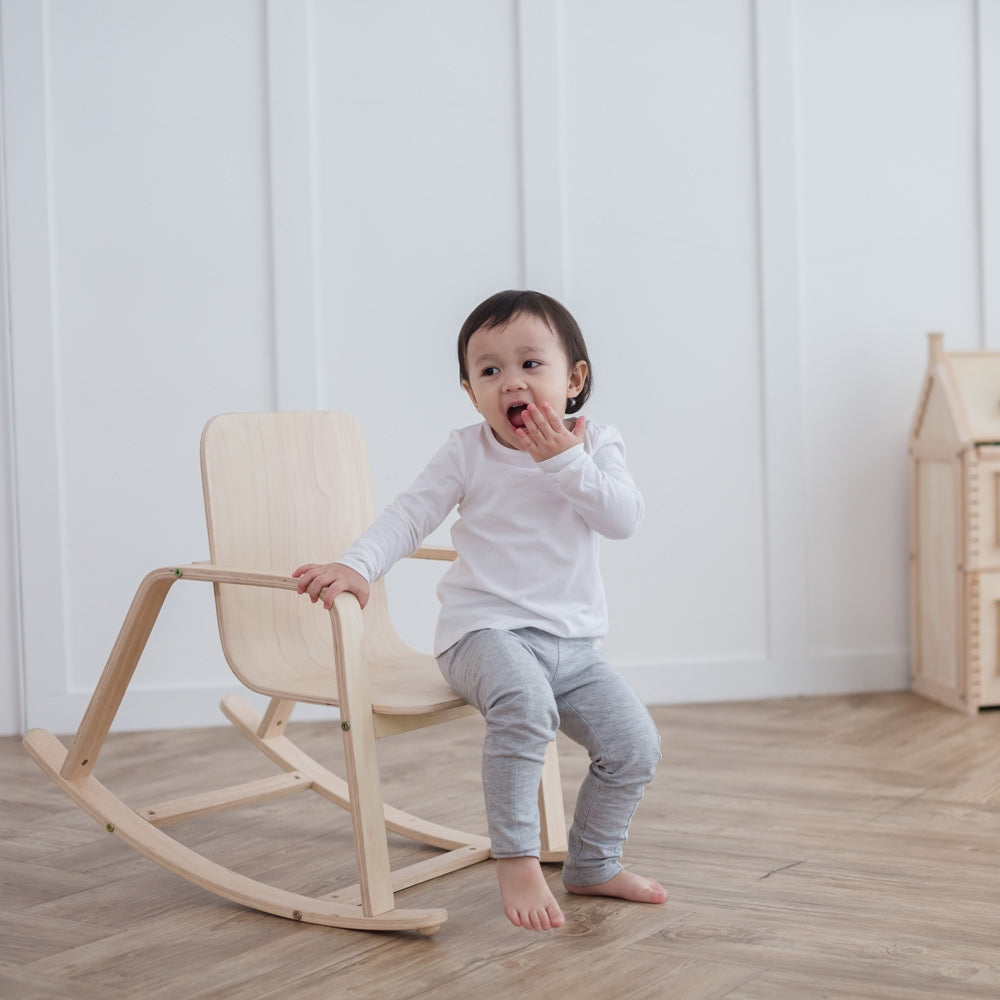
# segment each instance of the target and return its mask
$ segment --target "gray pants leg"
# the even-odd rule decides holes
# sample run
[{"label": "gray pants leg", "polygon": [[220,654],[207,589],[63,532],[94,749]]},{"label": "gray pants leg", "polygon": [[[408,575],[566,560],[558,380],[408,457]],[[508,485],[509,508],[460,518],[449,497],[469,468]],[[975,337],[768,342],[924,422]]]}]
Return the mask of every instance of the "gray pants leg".
[{"label": "gray pants leg", "polygon": [[484,630],[470,633],[438,658],[442,673],[453,687],[487,719],[482,768],[490,835],[495,857],[539,856],[540,847],[537,795],[546,748],[559,728],[588,750],[591,764],[578,796],[562,878],[570,885],[599,885],[621,871],[620,858],[630,820],[660,757],[658,734],[649,714],[631,687],[587,640],[564,640],[534,628],[514,631]]}]

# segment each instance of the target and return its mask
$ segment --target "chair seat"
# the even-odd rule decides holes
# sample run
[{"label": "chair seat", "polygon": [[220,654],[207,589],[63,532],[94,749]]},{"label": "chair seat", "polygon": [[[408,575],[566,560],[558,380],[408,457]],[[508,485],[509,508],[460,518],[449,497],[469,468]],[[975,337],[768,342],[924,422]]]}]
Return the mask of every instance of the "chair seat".
[{"label": "chair seat", "polygon": [[[467,703],[444,681],[433,657],[413,654],[404,661],[368,663],[373,713],[379,715],[427,715],[462,708]],[[338,706],[340,702],[335,673],[332,666],[308,666],[296,669],[275,669],[275,660],[270,660],[268,673],[273,683],[263,683],[261,677],[266,671],[260,670],[252,688],[264,695],[309,703]]]}]

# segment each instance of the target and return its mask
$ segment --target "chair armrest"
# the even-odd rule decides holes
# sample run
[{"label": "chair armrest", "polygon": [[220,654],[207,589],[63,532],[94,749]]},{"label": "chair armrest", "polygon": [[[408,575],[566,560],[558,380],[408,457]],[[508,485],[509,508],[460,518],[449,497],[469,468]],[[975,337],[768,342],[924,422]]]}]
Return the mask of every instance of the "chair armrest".
[{"label": "chair armrest", "polygon": [[[329,610],[333,639],[333,650],[339,696],[341,725],[347,732],[354,725],[364,722],[371,727],[371,695],[367,670],[361,652],[361,645],[364,628],[361,605],[355,594],[345,591],[335,597]],[[299,579],[275,572],[259,571],[201,563],[194,563],[165,571],[178,579],[205,581],[214,583],[258,586],[297,591]]]},{"label": "chair armrest", "polygon": [[[67,781],[82,778],[90,774],[169,590],[177,580],[191,580],[225,584],[259,586],[296,591],[299,582],[296,578],[269,571],[256,571],[207,563],[193,563],[187,565],[162,567],[148,573],[139,586],[60,772]],[[343,674],[345,661],[357,674],[360,661],[360,643],[363,625],[360,605],[355,595],[345,592],[335,598],[330,614],[338,660],[338,682]]]},{"label": "chair armrest", "polygon": [[[198,562],[172,569],[175,578],[216,583],[255,586],[297,591],[299,583],[297,578],[270,571],[260,571],[221,566],[209,563]],[[335,619],[351,615],[350,623],[342,622],[342,627],[354,629],[360,627],[360,604],[354,594],[342,591],[335,599],[331,611]],[[353,617],[357,611],[357,620]]]},{"label": "chair armrest", "polygon": [[297,590],[298,580],[290,576],[269,571],[250,570],[243,568],[222,566],[210,563],[198,562],[172,568],[173,574],[176,578],[217,583],[270,587],[280,589]]},{"label": "chair armrest", "polygon": [[[297,591],[299,583],[297,578],[270,571],[257,571],[234,567],[228,567],[202,562],[197,562],[165,571],[172,572],[175,578],[216,583],[255,586]],[[360,604],[354,593],[342,592],[336,597],[330,610],[336,624],[337,618],[344,619],[338,627],[354,631],[361,628]]]},{"label": "chair armrest", "polygon": [[454,549],[447,547],[424,546],[420,548],[411,555],[410,558],[426,559],[444,561],[453,561],[457,558],[457,554]]}]

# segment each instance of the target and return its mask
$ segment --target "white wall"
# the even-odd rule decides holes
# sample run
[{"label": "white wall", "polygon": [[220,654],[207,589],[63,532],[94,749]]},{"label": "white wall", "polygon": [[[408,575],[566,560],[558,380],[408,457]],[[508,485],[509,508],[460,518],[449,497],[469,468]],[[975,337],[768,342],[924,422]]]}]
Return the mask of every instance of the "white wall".
[{"label": "white wall", "polygon": [[[7,269],[5,210],[3,175],[0,170],[0,430],[0,561],[0,735],[18,732],[22,727],[23,698],[22,694],[17,572],[15,501],[13,469],[12,401],[10,381]],[[2,162],[2,147],[3,133],[0,129],[0,162]],[[2,74],[0,74],[0,107],[2,103]]]},{"label": "white wall", "polygon": [[[905,438],[924,361],[924,332],[944,328],[951,347],[999,347],[997,181],[1000,15],[991,0],[425,0],[413,2],[190,0],[136,5],[119,0],[0,0],[10,351],[0,356],[13,388],[13,454],[2,466],[3,556],[21,555],[0,586],[0,700],[16,704],[22,640],[28,724],[74,729],[138,581],[150,567],[204,557],[197,447],[201,424],[215,411],[333,407],[356,413],[368,432],[379,505],[405,487],[450,428],[476,419],[457,384],[453,340],[477,301],[503,286],[538,286],[563,299],[583,325],[598,380],[589,412],[622,428],[649,513],[638,538],[604,546],[613,628],[607,649],[649,702],[905,687],[907,677]],[[218,648],[208,590],[176,587],[119,719],[120,728],[217,722],[215,697],[231,683]],[[402,566],[390,584],[401,631],[418,646],[430,645],[435,568]],[[5,707],[0,730],[16,729],[21,713]]]}]

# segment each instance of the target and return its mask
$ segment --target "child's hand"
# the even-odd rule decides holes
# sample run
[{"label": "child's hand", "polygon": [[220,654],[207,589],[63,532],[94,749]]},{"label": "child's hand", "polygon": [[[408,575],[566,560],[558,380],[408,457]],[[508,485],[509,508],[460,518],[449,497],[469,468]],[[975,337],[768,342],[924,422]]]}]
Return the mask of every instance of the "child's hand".
[{"label": "child's hand", "polygon": [[578,417],[572,430],[568,429],[563,419],[556,413],[548,402],[543,402],[540,408],[534,404],[529,404],[524,414],[525,428],[518,428],[516,432],[525,449],[537,463],[553,457],[584,441],[586,420],[583,416]]},{"label": "child's hand", "polygon": [[314,604],[322,597],[323,608],[330,609],[336,596],[341,593],[348,592],[356,596],[362,608],[366,606],[370,596],[370,585],[361,574],[347,566],[335,562],[323,565],[307,564],[296,568],[291,576],[299,579],[298,593],[307,595]]}]

